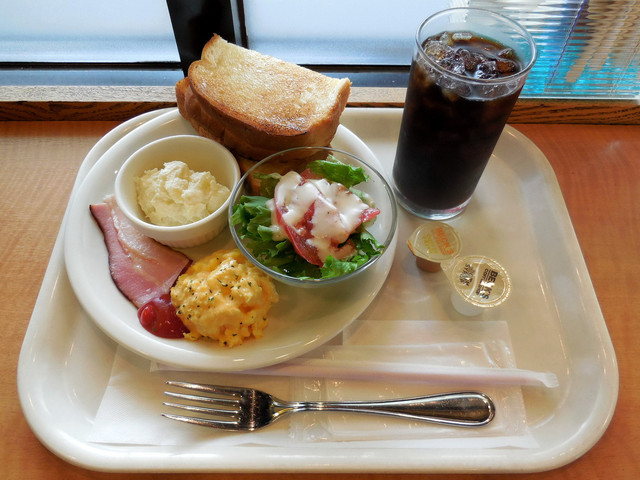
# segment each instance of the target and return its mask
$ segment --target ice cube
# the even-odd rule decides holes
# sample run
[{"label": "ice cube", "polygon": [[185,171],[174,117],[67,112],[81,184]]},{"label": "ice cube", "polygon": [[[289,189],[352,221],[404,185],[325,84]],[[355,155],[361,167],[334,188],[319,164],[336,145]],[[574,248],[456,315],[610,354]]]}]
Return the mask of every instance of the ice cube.
[{"label": "ice cube", "polygon": [[465,69],[468,71],[475,71],[478,64],[482,61],[482,57],[476,54],[470,52],[466,49],[459,49],[458,52],[464,63]]},{"label": "ice cube", "polygon": [[451,33],[446,31],[441,34],[439,40],[443,45],[449,46],[453,46],[454,42]]},{"label": "ice cube", "polygon": [[452,50],[451,54],[442,59],[440,63],[444,68],[453,73],[461,75],[465,73],[465,63],[464,59],[460,56],[458,52],[453,52]]},{"label": "ice cube", "polygon": [[499,58],[496,62],[497,71],[501,74],[509,74],[516,73],[519,69],[517,63],[512,60],[504,58]]},{"label": "ice cube", "polygon": [[463,32],[456,32],[451,35],[452,40],[456,42],[469,41],[473,38],[473,34],[470,32],[461,31]]},{"label": "ice cube", "polygon": [[456,50],[446,45],[443,45],[440,41],[427,41],[425,45],[425,53],[437,63],[441,66],[449,71],[460,74],[463,74],[465,70],[463,59],[457,54]]},{"label": "ice cube", "polygon": [[476,73],[475,71],[474,77],[480,79],[491,79],[498,76],[497,64],[496,66],[497,61],[489,60],[480,63],[477,68]]},{"label": "ice cube", "polygon": [[451,48],[445,45],[438,41],[434,40],[428,40],[424,46],[424,50],[427,55],[431,57],[436,61],[440,61],[447,56],[450,55]]},{"label": "ice cube", "polygon": [[501,58],[511,59],[512,60],[516,60],[517,58],[515,51],[511,48],[506,48],[498,52],[497,56]]}]

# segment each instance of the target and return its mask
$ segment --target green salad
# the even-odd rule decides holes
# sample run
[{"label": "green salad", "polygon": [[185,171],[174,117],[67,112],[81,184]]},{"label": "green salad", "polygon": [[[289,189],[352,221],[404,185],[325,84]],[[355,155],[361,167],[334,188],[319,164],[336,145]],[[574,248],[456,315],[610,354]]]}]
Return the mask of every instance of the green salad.
[{"label": "green salad", "polygon": [[306,172],[314,178],[321,177],[332,183],[337,183],[342,185],[366,204],[368,214],[363,215],[362,222],[349,236],[347,241],[352,254],[340,261],[329,254],[319,266],[300,255],[302,240],[294,235],[284,235],[286,239],[274,239],[274,227],[272,223],[274,216],[267,202],[273,199],[276,188],[282,177],[278,174],[255,174],[255,178],[261,181],[259,195],[243,195],[234,207],[230,223],[255,258],[264,265],[281,274],[302,279],[323,279],[341,276],[353,271],[374,257],[382,253],[383,247],[366,228],[375,221],[375,216],[379,213],[367,195],[353,187],[367,181],[368,177],[362,168],[344,164],[330,155],[327,160],[317,160],[308,164]]}]

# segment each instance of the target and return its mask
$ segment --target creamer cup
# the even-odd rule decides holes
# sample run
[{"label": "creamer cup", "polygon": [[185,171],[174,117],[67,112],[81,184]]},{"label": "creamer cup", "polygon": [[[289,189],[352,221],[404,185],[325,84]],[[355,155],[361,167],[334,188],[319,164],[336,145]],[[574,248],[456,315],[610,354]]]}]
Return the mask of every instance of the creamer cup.
[{"label": "creamer cup", "polygon": [[418,267],[429,272],[436,272],[440,270],[442,263],[452,260],[459,254],[461,247],[461,241],[457,232],[450,226],[442,222],[436,221],[430,221],[422,224],[412,233],[407,242],[410,249],[415,256]]},{"label": "creamer cup", "polygon": [[454,308],[463,315],[477,315],[481,313],[487,308],[491,308],[502,304],[509,296],[511,289],[511,282],[507,271],[496,261],[488,257],[480,255],[471,255],[453,259],[442,266],[443,270],[454,290],[451,297]]}]

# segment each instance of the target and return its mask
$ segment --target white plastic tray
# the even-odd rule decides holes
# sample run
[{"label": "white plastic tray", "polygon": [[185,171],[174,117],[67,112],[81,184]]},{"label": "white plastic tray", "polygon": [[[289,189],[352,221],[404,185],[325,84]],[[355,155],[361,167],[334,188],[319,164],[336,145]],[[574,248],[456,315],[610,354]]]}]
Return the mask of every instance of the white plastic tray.
[{"label": "white plastic tray", "polygon": [[[510,301],[484,318],[508,321],[518,368],[555,372],[561,381],[558,389],[523,388],[528,425],[540,447],[513,449],[494,448],[436,449],[378,448],[321,448],[323,443],[292,448],[249,446],[224,446],[210,452],[164,446],[113,446],[88,443],[86,439],[108,381],[117,345],[100,331],[81,308],[70,286],[64,266],[61,233],[58,237],[21,351],[18,369],[18,390],[24,414],[35,434],[51,451],[73,464],[96,470],[147,471],[446,472],[523,472],[547,470],[567,464],[585,453],[597,442],[609,424],[617,400],[618,374],[615,353],[553,171],[542,153],[524,136],[507,126],[467,212],[450,222],[460,232],[466,253],[482,253],[499,259],[511,272],[514,288]],[[448,307],[442,292],[424,290],[425,281],[414,278],[419,274],[402,244],[420,220],[402,212],[399,221],[399,242],[390,276],[377,299],[360,318],[365,319],[374,312],[376,320],[415,319],[456,321],[459,317]],[[346,109],[341,122],[368,144],[389,172],[392,164],[402,110],[388,109]],[[131,129],[155,116],[156,112],[128,121],[104,137],[87,156],[79,172],[76,187],[102,153]]]}]

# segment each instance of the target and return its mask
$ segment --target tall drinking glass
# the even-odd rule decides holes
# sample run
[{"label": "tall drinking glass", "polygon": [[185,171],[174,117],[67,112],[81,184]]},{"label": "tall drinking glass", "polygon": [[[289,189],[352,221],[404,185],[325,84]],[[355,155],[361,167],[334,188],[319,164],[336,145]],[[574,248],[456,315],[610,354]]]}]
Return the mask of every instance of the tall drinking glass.
[{"label": "tall drinking glass", "polygon": [[450,218],[462,212],[470,200],[536,58],[537,50],[531,35],[519,24],[505,16],[485,10],[470,8],[454,8],[439,12],[426,19],[417,30],[415,49],[393,170],[394,187],[399,201],[404,208],[421,217],[440,220]]}]

